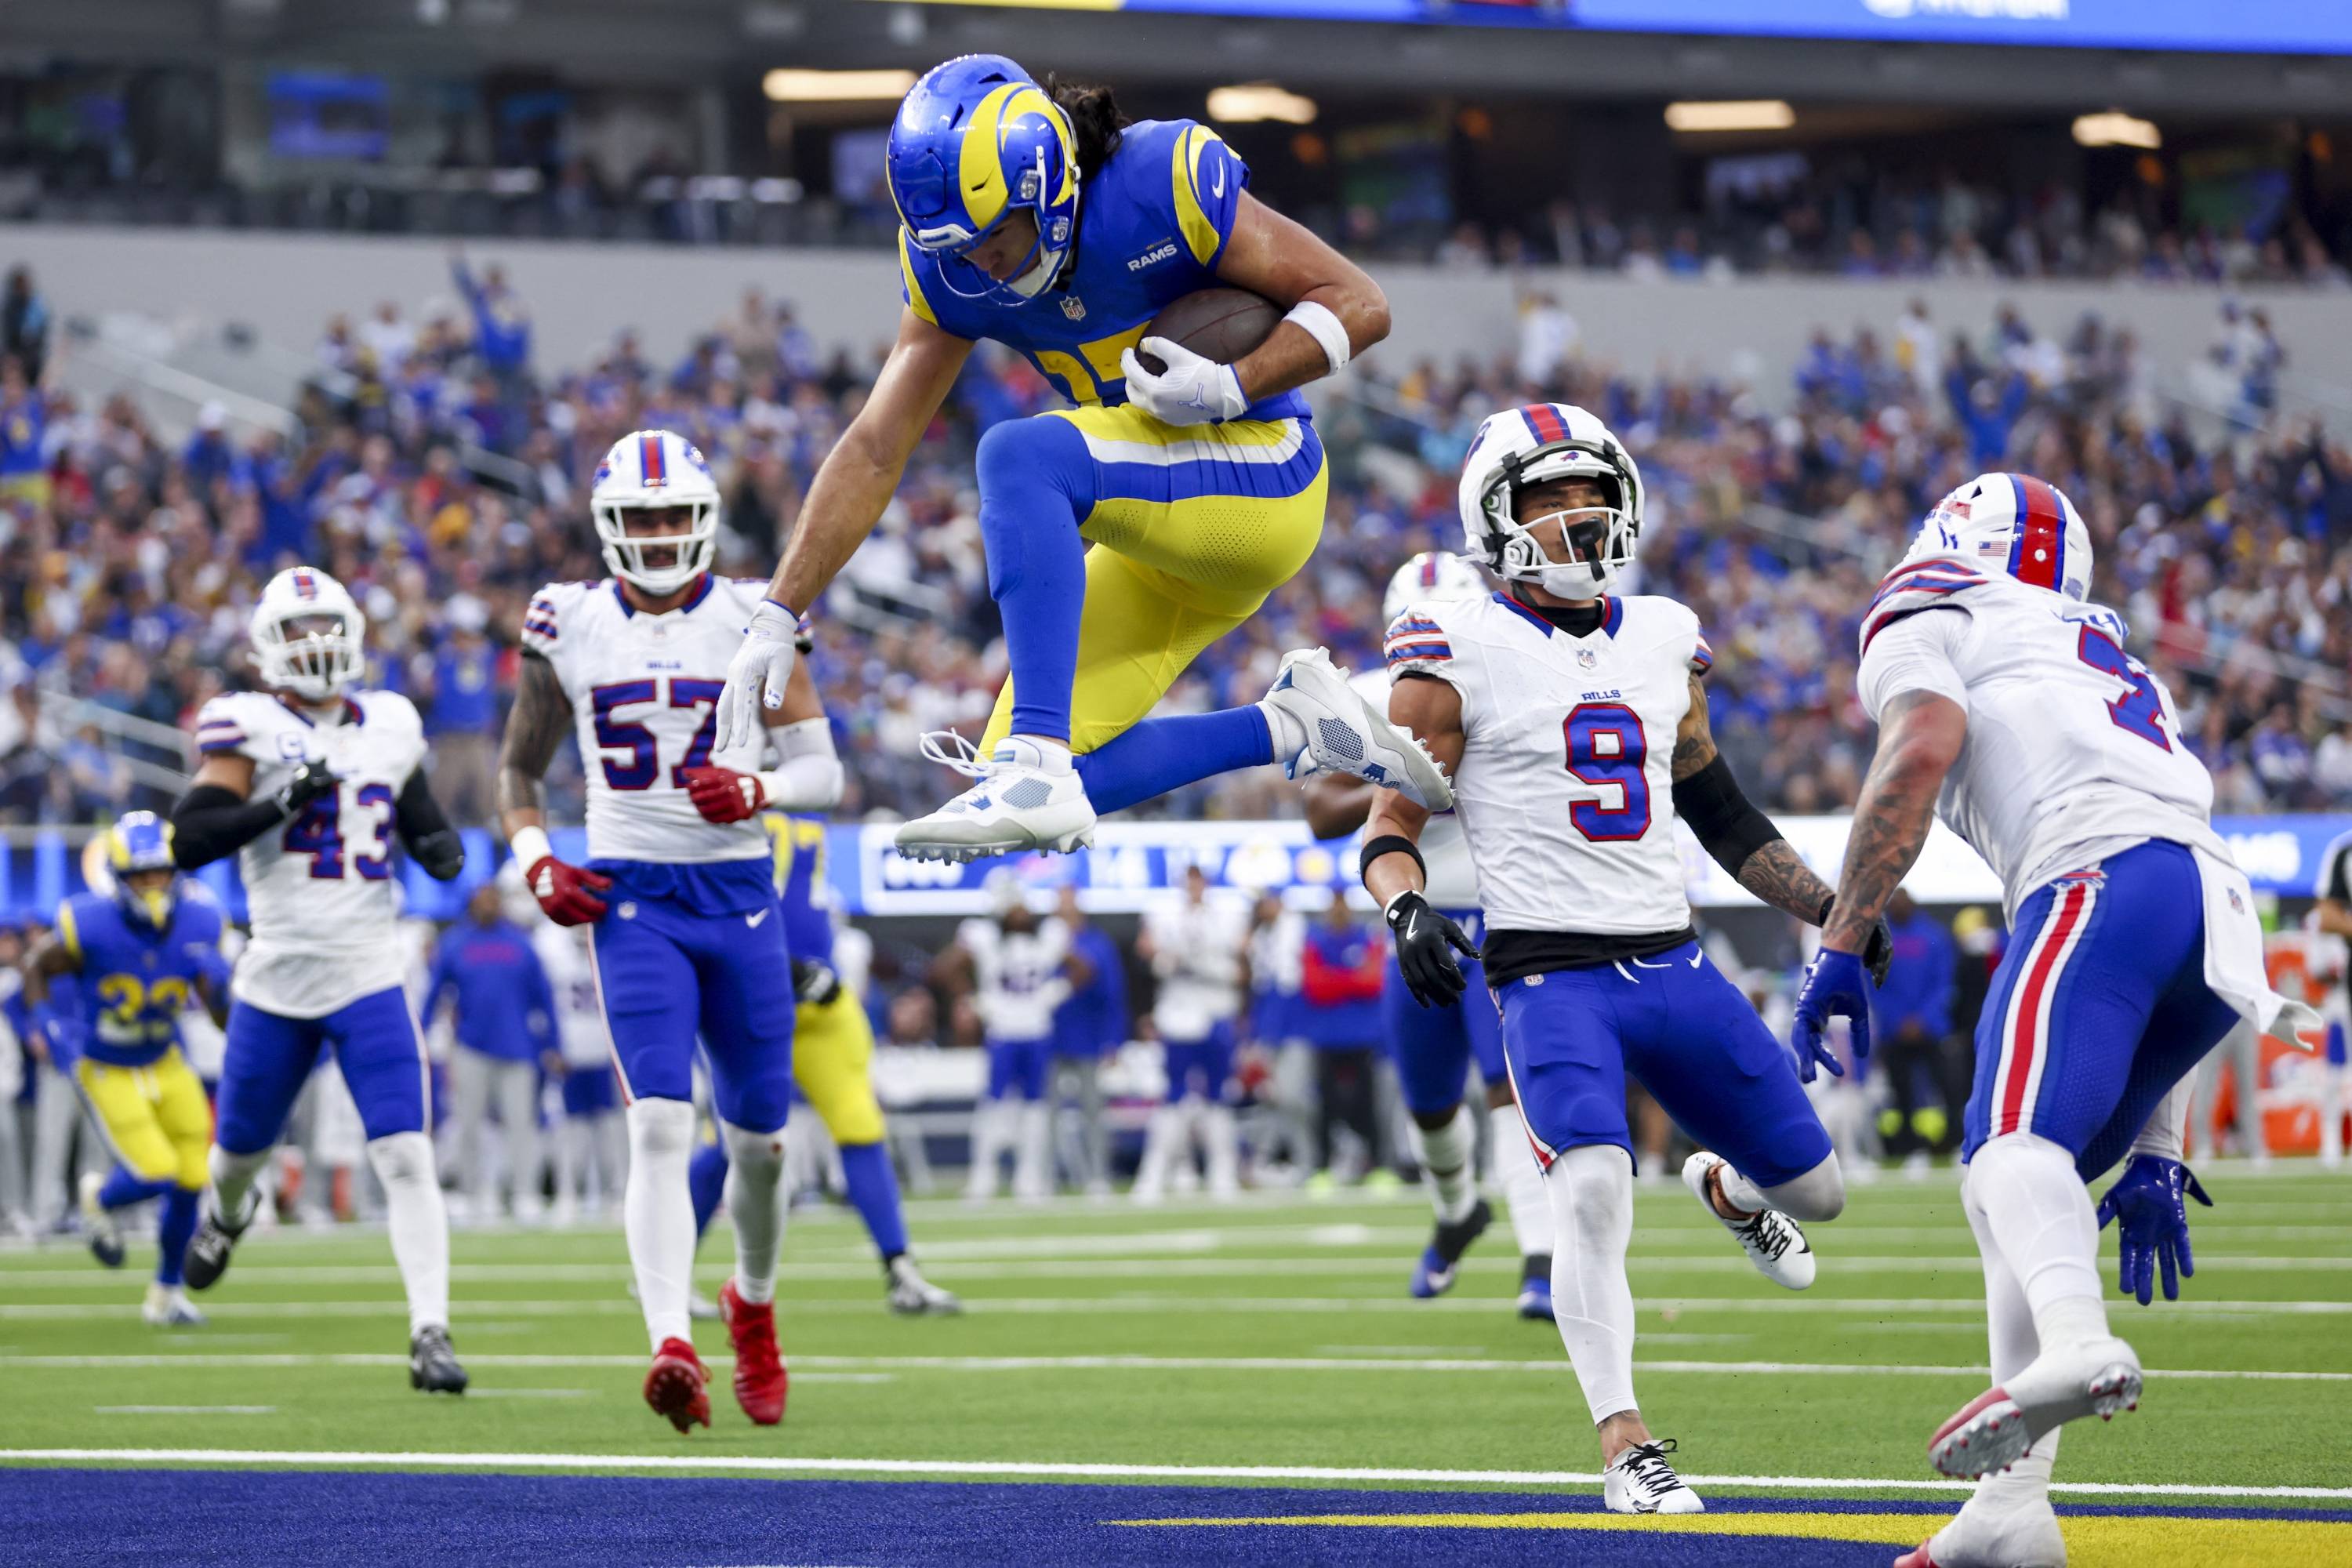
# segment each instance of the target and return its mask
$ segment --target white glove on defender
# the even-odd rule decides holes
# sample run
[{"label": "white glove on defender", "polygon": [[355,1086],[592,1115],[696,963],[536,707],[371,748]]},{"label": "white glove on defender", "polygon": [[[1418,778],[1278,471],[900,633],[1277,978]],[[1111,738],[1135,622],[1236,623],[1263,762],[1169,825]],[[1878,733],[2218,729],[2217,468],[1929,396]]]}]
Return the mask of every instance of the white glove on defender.
[{"label": "white glove on defender", "polygon": [[741,644],[731,659],[717,709],[713,754],[760,745],[763,742],[761,708],[781,708],[796,654],[795,638],[797,617],[784,606],[764,598],[754,612]]},{"label": "white glove on defender", "polygon": [[1176,426],[1190,426],[1239,417],[1250,405],[1233,366],[1218,363],[1162,337],[1147,337],[1137,346],[1159,358],[1168,368],[1158,375],[1142,367],[1135,347],[1123,351],[1121,360],[1129,399],[1165,423]]}]

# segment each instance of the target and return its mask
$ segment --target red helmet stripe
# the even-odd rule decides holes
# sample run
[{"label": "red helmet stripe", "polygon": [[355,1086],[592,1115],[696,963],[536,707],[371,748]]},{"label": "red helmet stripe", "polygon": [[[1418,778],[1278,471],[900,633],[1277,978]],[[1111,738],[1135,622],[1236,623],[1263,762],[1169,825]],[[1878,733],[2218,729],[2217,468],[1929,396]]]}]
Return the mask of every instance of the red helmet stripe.
[{"label": "red helmet stripe", "polygon": [[640,436],[640,456],[643,481],[649,489],[666,484],[667,476],[662,437],[659,434],[650,433]]},{"label": "red helmet stripe", "polygon": [[1549,443],[1568,439],[1568,429],[1556,406],[1547,404],[1528,405],[1522,411],[1538,442]]},{"label": "red helmet stripe", "polygon": [[2045,482],[2031,476],[2011,474],[2019,516],[2013,528],[2009,570],[2020,581],[2056,591],[2063,581],[2065,524],[2063,506],[2055,491]]}]

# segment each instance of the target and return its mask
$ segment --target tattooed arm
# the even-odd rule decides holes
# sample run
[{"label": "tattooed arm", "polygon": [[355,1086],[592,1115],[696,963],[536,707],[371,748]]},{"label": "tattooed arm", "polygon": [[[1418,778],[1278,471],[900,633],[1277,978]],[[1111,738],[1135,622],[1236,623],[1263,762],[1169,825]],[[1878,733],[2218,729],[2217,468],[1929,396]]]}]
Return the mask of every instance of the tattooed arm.
[{"label": "tattooed arm", "polygon": [[1811,870],[1765,815],[1747,800],[1712,742],[1707,702],[1699,673],[1689,675],[1690,706],[1678,727],[1671,764],[1675,810],[1692,827],[1712,857],[1759,899],[1809,923],[1820,923],[1832,899],[1832,890]]},{"label": "tattooed arm", "polygon": [[497,783],[497,795],[502,829],[511,843],[515,834],[526,827],[545,827],[541,782],[573,718],[572,705],[563,691],[551,663],[544,657],[527,651],[522,655],[520,689],[506,727]]},{"label": "tattooed arm", "polygon": [[1878,748],[1856,807],[1833,916],[1823,935],[1823,946],[1849,952],[1861,952],[1883,909],[1916,858],[1930,829],[1940,786],[1967,737],[1967,712],[1948,699],[1922,689],[1897,695],[1885,709]]}]

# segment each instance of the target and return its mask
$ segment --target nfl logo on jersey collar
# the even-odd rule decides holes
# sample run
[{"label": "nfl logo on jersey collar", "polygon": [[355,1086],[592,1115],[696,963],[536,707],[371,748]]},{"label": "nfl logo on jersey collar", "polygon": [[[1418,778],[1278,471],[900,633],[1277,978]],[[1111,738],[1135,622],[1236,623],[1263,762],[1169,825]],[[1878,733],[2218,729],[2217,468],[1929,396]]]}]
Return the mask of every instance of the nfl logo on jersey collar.
[{"label": "nfl logo on jersey collar", "polygon": [[1061,302],[1061,309],[1066,317],[1074,321],[1083,320],[1087,314],[1087,308],[1083,301],[1074,296],[1066,296]]}]

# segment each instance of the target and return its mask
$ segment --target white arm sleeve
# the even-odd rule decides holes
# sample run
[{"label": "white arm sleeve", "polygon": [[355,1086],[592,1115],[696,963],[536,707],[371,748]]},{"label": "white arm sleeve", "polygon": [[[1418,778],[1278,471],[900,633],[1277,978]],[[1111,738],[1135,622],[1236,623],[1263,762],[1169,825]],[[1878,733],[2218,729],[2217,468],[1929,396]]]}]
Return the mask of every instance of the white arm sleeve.
[{"label": "white arm sleeve", "polygon": [[780,766],[761,775],[768,804],[787,811],[825,810],[838,804],[844,793],[845,772],[836,753],[827,718],[821,716],[771,730],[771,738],[782,760]]},{"label": "white arm sleeve", "polygon": [[2193,1070],[2182,1078],[2151,1112],[2144,1127],[2130,1147],[2130,1155],[2147,1154],[2174,1161],[2182,1161],[2186,1124],[2189,1112],[2196,1075]]},{"label": "white arm sleeve", "polygon": [[1971,628],[1968,613],[1956,609],[1932,609],[1911,615],[1879,632],[1862,658],[1857,679],[1857,694],[1874,722],[1888,702],[1906,692],[1922,690],[1948,698],[1967,711],[1969,705],[1967,683],[1956,663],[1962,643]]}]

